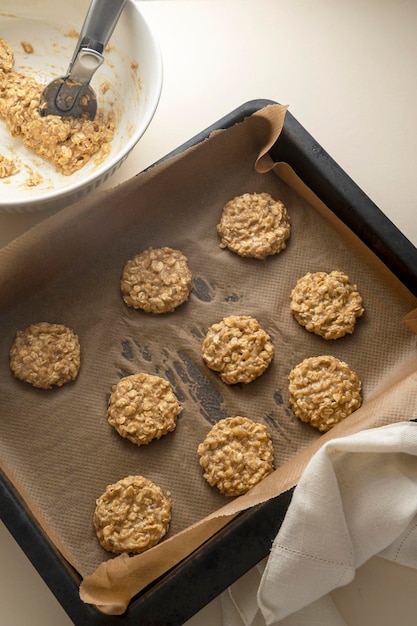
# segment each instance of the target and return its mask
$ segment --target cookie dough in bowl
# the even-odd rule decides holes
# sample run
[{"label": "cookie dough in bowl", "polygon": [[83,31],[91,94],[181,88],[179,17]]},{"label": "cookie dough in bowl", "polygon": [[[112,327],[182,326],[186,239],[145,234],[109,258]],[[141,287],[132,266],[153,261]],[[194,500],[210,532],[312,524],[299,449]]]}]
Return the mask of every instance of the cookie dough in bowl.
[{"label": "cookie dough in bowl", "polygon": [[[104,54],[104,61],[93,77],[91,85],[97,95],[98,116],[84,137],[82,130],[74,129],[73,141],[67,142],[68,123],[64,124],[65,132],[59,131],[64,150],[58,160],[65,164],[65,173],[57,165],[32,149],[46,141],[45,156],[52,153],[50,144],[56,140],[57,125],[51,120],[46,120],[46,125],[52,124],[54,129],[49,136],[32,136],[33,127],[41,128],[39,118],[32,119],[28,140],[33,147],[24,145],[21,135],[10,130],[3,115],[9,117],[14,113],[9,109],[0,115],[0,162],[13,162],[16,168],[4,170],[8,175],[0,178],[0,212],[29,212],[60,209],[89,194],[116,172],[145,132],[157,108],[162,86],[162,58],[156,38],[142,15],[139,4],[133,0],[127,0]],[[3,69],[0,73],[0,83],[17,86],[16,82],[7,80],[7,72],[19,75],[23,81],[19,88],[22,99],[27,101],[26,112],[36,116],[37,96],[32,99],[27,95],[34,85],[44,86],[54,79],[66,75],[89,5],[89,0],[73,0],[70,4],[60,0],[45,0],[35,5],[27,0],[2,0],[0,14],[0,35],[14,53],[14,63],[7,66],[7,58],[0,58]],[[99,122],[110,118],[112,127],[97,131]],[[102,143],[103,150],[95,155],[90,150],[97,141]],[[6,104],[6,93],[1,92],[2,104]],[[23,102],[13,104],[21,111]]]},{"label": "cookie dough in bowl", "polygon": [[[11,136],[20,139],[24,148],[42,158],[63,175],[69,176],[83,167],[92,159],[98,164],[104,161],[110,153],[115,127],[114,117],[111,112],[105,115],[101,110],[93,120],[83,118],[63,117],[52,115],[41,117],[38,105],[43,88],[42,84],[29,75],[14,70],[14,54],[5,40],[0,38],[0,119],[6,123]],[[19,172],[20,166],[16,158],[13,171],[8,170],[1,178],[10,178]],[[36,186],[37,182],[33,176],[31,182],[27,180],[28,185]]]}]

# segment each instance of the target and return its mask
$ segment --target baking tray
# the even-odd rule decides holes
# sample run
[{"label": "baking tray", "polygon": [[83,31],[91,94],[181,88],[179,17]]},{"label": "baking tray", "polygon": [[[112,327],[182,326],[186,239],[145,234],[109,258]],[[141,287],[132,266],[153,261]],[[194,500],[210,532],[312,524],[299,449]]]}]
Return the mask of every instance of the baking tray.
[{"label": "baking tray", "polygon": [[[1,474],[0,489],[0,508],[2,520],[72,620],[77,625],[87,624],[93,626],[182,624],[269,553],[271,542],[279,529],[292,496],[292,490],[242,513],[193,554],[136,596],[123,616],[106,616],[90,605],[84,604],[79,597],[80,577],[54,547],[34,520],[19,495],[5,477]],[[346,174],[288,111],[282,133],[270,152],[274,161],[283,161],[289,164],[304,182],[382,261],[413,295],[417,296],[417,250],[411,243]],[[255,100],[244,104],[224,117],[166,156],[163,160],[173,157],[209,137],[213,131],[229,128],[264,107],[275,103],[269,100]]]}]

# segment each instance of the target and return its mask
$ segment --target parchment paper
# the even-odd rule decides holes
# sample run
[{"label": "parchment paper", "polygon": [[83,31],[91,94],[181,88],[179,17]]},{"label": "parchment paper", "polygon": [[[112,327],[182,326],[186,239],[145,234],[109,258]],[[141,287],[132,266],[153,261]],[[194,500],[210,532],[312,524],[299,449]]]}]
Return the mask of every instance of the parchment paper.
[{"label": "parchment paper", "polygon": [[[132,596],[192,552],[239,511],[270,498],[295,485],[308,459],[328,438],[417,416],[416,381],[416,300],[376,258],[302,183],[287,164],[273,164],[266,152],[280,134],[286,108],[272,105],[182,154],[139,175],[110,192],[101,192],[51,217],[0,252],[0,392],[1,404],[0,427],[2,468],[49,537],[83,579],[81,597],[107,613],[123,614]],[[172,493],[173,517],[168,539],[142,555],[113,557],[100,547],[91,524],[95,501],[108,484],[132,473],[141,473]],[[203,478],[196,450],[213,423],[225,416],[240,414],[266,423],[272,432],[277,470],[247,495],[230,501],[211,489]],[[289,371],[306,356],[332,354],[346,361],[362,378],[364,406],[329,433],[323,436],[293,416],[288,400],[287,379]],[[106,408],[111,386],[122,376],[143,371],[168,378],[184,408],[175,432],[140,448],[121,438],[107,423]],[[304,331],[289,314],[289,295],[297,279],[307,271],[343,269],[358,286],[366,311],[352,336],[329,342]],[[188,257],[195,286],[188,302],[171,314],[155,316],[126,308],[120,296],[119,279],[125,261],[145,248],[165,245],[180,249]],[[244,192],[267,191],[285,203],[291,217],[292,233],[286,250],[264,261],[245,259],[220,248],[216,228],[225,201]],[[37,390],[11,376],[8,353],[16,331],[40,320],[67,324],[79,334],[82,352],[81,372],[75,382],[50,391]],[[200,345],[208,326],[229,314],[249,314],[255,316],[272,338],[276,348],[274,360],[264,375],[248,385],[227,386],[201,362]]]}]

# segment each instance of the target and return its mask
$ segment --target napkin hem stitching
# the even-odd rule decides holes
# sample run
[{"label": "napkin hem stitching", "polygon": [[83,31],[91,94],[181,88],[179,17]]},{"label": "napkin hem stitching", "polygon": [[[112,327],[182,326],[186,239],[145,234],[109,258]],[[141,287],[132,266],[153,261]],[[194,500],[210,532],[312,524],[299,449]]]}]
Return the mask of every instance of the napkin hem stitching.
[{"label": "napkin hem stitching", "polygon": [[414,523],[408,530],[408,531],[402,539],[395,553],[394,561],[395,560],[396,561],[400,558],[400,554],[402,550],[404,545],[408,539],[409,537],[414,531],[417,527],[417,523]]},{"label": "napkin hem stitching", "polygon": [[281,550],[290,553],[307,558],[313,560],[333,565],[339,565],[348,568],[353,564],[338,560],[328,559],[303,552],[299,550],[283,545],[278,544],[276,547]]}]

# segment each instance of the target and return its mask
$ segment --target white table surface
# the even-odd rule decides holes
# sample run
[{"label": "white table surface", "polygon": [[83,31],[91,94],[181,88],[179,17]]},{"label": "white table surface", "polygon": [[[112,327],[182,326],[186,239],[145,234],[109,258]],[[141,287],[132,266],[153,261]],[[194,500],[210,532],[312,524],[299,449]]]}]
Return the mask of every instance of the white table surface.
[{"label": "white table surface", "polygon": [[[417,19],[417,2],[412,0],[153,0],[140,2],[143,13],[159,38],[164,64],[164,84],[159,107],[150,126],[132,154],[115,176],[104,184],[108,188],[140,171],[248,100],[264,98],[290,105],[290,111],[313,136],[413,243],[417,245],[416,193],[414,189],[417,139],[415,112],[417,97],[417,38],[415,34]],[[377,623],[381,626],[414,626],[417,604],[415,591],[417,579],[416,572],[374,558],[361,569],[353,582],[333,595],[349,626]],[[71,622],[4,526],[0,524],[0,623],[9,626],[69,626]],[[27,215],[0,214],[0,247],[49,215],[41,212]],[[189,621],[190,626],[216,626],[221,623],[220,603],[216,600]]]}]

